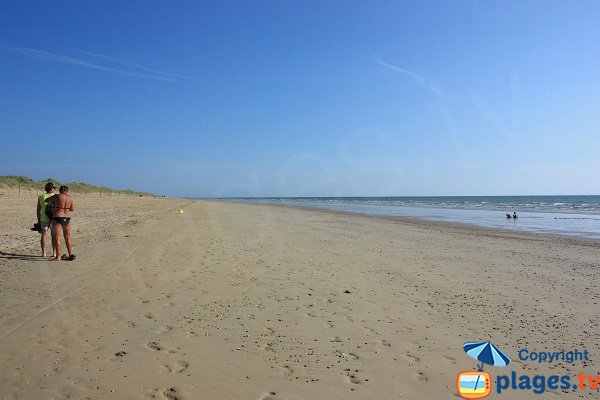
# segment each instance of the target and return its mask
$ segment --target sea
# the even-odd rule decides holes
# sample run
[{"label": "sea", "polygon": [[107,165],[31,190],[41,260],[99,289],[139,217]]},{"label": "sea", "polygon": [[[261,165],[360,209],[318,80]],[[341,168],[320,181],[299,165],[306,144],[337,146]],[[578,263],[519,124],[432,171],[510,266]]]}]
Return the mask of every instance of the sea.
[{"label": "sea", "polygon": [[[219,200],[263,204],[281,204],[373,215],[392,216],[433,221],[439,221],[465,224],[488,228],[510,230],[532,233],[572,236],[593,239],[600,239],[600,195],[571,195],[567,196],[445,196],[423,197],[290,197],[228,198]],[[516,211],[518,218],[507,218],[506,214],[513,215]]]}]

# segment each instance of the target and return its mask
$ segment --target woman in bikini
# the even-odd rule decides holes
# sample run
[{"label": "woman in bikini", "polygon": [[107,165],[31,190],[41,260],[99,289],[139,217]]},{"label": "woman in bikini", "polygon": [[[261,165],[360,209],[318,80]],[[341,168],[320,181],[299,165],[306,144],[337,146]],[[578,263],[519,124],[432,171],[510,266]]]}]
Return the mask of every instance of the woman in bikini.
[{"label": "woman in bikini", "polygon": [[69,256],[63,255],[62,259],[71,261],[75,259],[75,255],[72,250],[70,217],[74,209],[74,203],[72,198],[68,192],[68,186],[60,186],[59,193],[47,199],[46,202],[54,205],[54,210],[51,223],[53,245],[56,251],[54,261],[60,261],[60,235],[62,230]]}]

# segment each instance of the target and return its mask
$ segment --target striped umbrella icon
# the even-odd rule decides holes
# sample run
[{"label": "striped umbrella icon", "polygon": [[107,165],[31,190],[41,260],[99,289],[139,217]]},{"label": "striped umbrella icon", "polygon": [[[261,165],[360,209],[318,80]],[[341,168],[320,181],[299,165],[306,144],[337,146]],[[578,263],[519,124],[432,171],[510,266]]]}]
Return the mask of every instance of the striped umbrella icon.
[{"label": "striped umbrella icon", "polygon": [[486,364],[494,366],[507,366],[510,362],[512,360],[488,340],[483,342],[466,342],[463,346],[464,351],[471,357],[481,362],[481,365],[477,367],[479,371],[483,371],[483,365]]},{"label": "striped umbrella icon", "polygon": [[[483,371],[484,364],[495,366],[507,366],[510,362],[512,360],[488,340],[483,342],[466,342],[463,346],[464,351],[471,357],[481,362],[481,365],[478,365],[478,371]],[[478,376],[474,387],[476,388],[480,377]]]}]

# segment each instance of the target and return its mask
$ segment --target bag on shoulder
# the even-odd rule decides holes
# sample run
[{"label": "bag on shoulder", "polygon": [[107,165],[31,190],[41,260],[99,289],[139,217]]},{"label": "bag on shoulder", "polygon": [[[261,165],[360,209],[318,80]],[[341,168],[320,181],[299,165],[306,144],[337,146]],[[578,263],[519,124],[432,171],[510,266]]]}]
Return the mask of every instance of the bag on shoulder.
[{"label": "bag on shoulder", "polygon": [[45,210],[44,211],[46,216],[50,219],[52,219],[55,209],[55,204],[53,203],[49,203],[45,206]]}]

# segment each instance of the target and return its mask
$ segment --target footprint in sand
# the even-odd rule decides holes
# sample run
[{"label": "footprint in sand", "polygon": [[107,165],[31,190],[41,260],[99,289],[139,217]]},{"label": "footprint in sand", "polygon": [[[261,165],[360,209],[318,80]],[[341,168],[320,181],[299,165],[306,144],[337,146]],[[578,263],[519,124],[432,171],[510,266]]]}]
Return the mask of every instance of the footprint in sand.
[{"label": "footprint in sand", "polygon": [[275,350],[272,343],[266,343],[262,348],[263,351],[268,352],[275,352]]},{"label": "footprint in sand", "polygon": [[274,334],[275,333],[274,329],[267,327],[266,327],[262,329],[262,333],[261,336],[270,336]]},{"label": "footprint in sand", "polygon": [[289,366],[285,365],[286,366],[279,367],[279,372],[286,377],[288,377],[292,375],[293,373],[293,371]]},{"label": "footprint in sand", "polygon": [[135,328],[136,326],[136,324],[132,321],[127,321],[126,320],[125,325],[130,328]]},{"label": "footprint in sand", "polygon": [[356,374],[359,371],[357,370],[350,371],[352,370],[348,369],[347,369],[346,372],[346,381],[351,384],[356,385],[361,384],[362,381],[360,380]]},{"label": "footprint in sand", "polygon": [[187,369],[189,365],[187,362],[183,361],[178,361],[173,363],[162,365],[162,369],[171,373],[180,373]]},{"label": "footprint in sand", "polygon": [[147,347],[152,350],[156,351],[160,351],[162,349],[156,342],[152,341],[147,343],[146,346]]},{"label": "footprint in sand", "polygon": [[259,400],[275,400],[277,399],[276,394],[277,396],[276,392],[270,392],[262,394],[259,398]]},{"label": "footprint in sand", "polygon": [[380,343],[382,346],[387,347],[391,347],[391,343],[390,343],[386,340],[381,340]]},{"label": "footprint in sand", "polygon": [[147,313],[143,316],[145,316],[145,318],[150,319],[154,319],[154,315],[151,313]]},{"label": "footprint in sand", "polygon": [[366,330],[370,333],[374,334],[378,334],[376,330],[370,327],[366,326],[365,326],[362,328]]},{"label": "footprint in sand", "polygon": [[426,376],[424,372],[417,372],[415,375],[415,379],[426,382],[428,381],[428,377]]},{"label": "footprint in sand", "polygon": [[361,383],[360,379],[359,379],[354,376],[348,376],[348,379],[350,383],[355,384],[359,384]]},{"label": "footprint in sand", "polygon": [[159,333],[165,333],[170,331],[173,330],[173,327],[168,325],[164,325],[164,326],[159,327],[156,332]]},{"label": "footprint in sand", "polygon": [[442,358],[446,361],[453,365],[457,363],[456,362],[455,358],[448,356],[443,356]]},{"label": "footprint in sand", "polygon": [[165,399],[172,400],[180,400],[182,399],[177,393],[176,389],[172,388],[168,388],[164,390],[162,394]]},{"label": "footprint in sand", "polygon": [[123,357],[128,354],[126,353],[128,352],[123,351],[119,351],[114,354],[113,360],[117,359],[114,357]]}]

